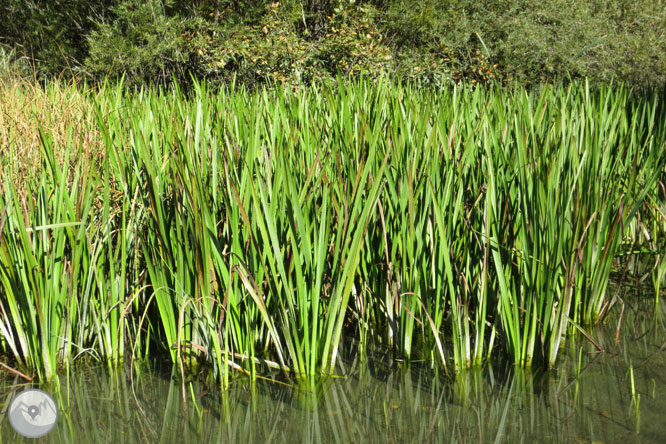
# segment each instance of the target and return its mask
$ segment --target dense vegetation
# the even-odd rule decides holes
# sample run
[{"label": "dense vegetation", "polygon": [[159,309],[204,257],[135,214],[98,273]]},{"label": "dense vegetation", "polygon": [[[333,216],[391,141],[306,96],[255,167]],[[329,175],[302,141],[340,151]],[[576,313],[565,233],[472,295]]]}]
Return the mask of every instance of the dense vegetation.
[{"label": "dense vegetation", "polygon": [[175,78],[184,89],[191,85],[191,76],[207,79],[209,88],[231,83],[232,79],[251,87],[269,83],[304,84],[338,75],[389,75],[439,87],[452,81],[465,80],[475,83],[496,80],[508,83],[534,84],[587,77],[593,82],[621,80],[632,86],[663,85],[666,78],[666,6],[663,0],[558,0],[545,2],[532,0],[487,1],[457,0],[285,0],[280,2],[247,0],[114,0],[100,3],[87,0],[55,0],[47,3],[30,0],[4,0],[0,6],[0,69],[43,77],[73,75],[96,81],[125,77],[125,85],[168,84]]},{"label": "dense vegetation", "polygon": [[420,359],[457,373],[495,356],[525,367],[555,365],[562,343],[573,330],[584,332],[604,318],[623,296],[610,287],[612,272],[630,269],[659,299],[666,277],[666,107],[666,9],[663,0],[510,1],[432,0],[288,0],[279,2],[240,0],[116,0],[100,3],[87,0],[5,0],[0,9],[0,141],[0,355],[11,357],[16,367],[45,379],[84,353],[114,365],[126,358],[164,357],[181,366],[204,365],[225,386],[234,370],[255,376],[267,366],[301,376],[332,372],[344,341],[352,338],[361,350],[375,344],[405,359]]},{"label": "dense vegetation", "polygon": [[637,251],[649,259],[647,276],[658,296],[665,277],[666,203],[666,111],[663,91],[636,96],[621,86],[592,88],[586,82],[538,89],[459,86],[444,87],[437,93],[388,80],[337,82],[295,91],[288,87],[254,91],[225,89],[211,95],[203,84],[193,83],[193,94],[185,95],[176,87],[131,92],[119,85],[97,89],[51,82],[44,88],[30,82],[2,84],[0,96],[8,112],[0,116],[0,164],[4,173],[0,209],[0,353],[14,357],[16,366],[45,378],[84,353],[113,364],[124,359],[163,356],[184,368],[202,362],[223,385],[235,371],[257,375],[268,365],[304,377],[333,371],[343,339],[355,339],[361,351],[376,344],[408,359],[423,359],[452,373],[499,356],[524,367],[554,365],[567,334],[599,322],[623,297],[608,285],[620,258]]}]

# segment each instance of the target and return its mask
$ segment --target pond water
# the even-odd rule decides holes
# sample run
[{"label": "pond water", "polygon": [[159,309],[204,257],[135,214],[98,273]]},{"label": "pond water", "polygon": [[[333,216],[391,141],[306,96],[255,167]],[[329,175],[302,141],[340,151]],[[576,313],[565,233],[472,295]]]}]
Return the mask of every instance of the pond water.
[{"label": "pond water", "polygon": [[[619,309],[606,324],[591,333],[604,353],[583,336],[570,340],[556,370],[529,372],[509,366],[489,366],[452,378],[416,364],[397,363],[379,354],[371,354],[364,364],[352,357],[339,369],[346,377],[329,379],[307,387],[296,387],[261,379],[254,384],[245,379],[234,380],[227,393],[200,383],[185,386],[189,402],[182,403],[182,386],[177,378],[155,372],[131,376],[129,371],[111,374],[104,368],[79,368],[68,377],[60,377],[60,385],[39,386],[53,395],[60,409],[56,427],[38,442],[51,443],[225,443],[231,442],[350,443],[463,442],[476,443],[666,443],[666,324],[663,304],[656,309],[653,300],[626,307],[620,323]],[[15,433],[7,418],[7,406],[13,397],[28,386],[17,379],[0,379],[0,443],[36,442]],[[621,327],[616,343],[618,322]]]}]

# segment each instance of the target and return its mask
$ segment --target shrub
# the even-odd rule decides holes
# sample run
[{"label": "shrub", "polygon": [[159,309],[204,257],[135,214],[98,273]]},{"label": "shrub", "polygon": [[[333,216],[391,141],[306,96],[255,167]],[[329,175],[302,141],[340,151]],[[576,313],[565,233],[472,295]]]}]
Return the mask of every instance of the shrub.
[{"label": "shrub", "polygon": [[547,2],[527,0],[491,1],[481,2],[466,0],[426,0],[417,2],[388,1],[374,3],[381,4],[381,28],[399,58],[408,64],[419,59],[430,66],[437,47],[447,47],[448,66],[452,77],[478,81],[495,78],[510,82],[517,80],[525,84],[553,81],[557,79],[586,77],[595,82],[604,82],[615,78],[633,85],[663,85],[666,80],[666,41],[662,32],[666,27],[666,10],[662,0],[643,0],[632,2],[625,0],[598,1],[558,0]]},{"label": "shrub", "polygon": [[378,13],[374,7],[354,7],[350,5],[337,7],[331,19],[328,32],[320,42],[318,56],[329,73],[334,74],[338,70],[344,75],[350,75],[354,76],[362,73],[367,76],[374,77],[390,70],[392,57],[390,50],[383,41],[383,37],[374,20]]},{"label": "shrub", "polygon": [[189,79],[189,72],[194,69],[192,49],[186,37],[204,23],[201,19],[178,16],[168,16],[166,8],[170,3],[159,0],[127,0],[112,8],[113,18],[98,24],[98,29],[91,33],[88,39],[90,50],[85,62],[88,73],[97,79],[107,77],[115,80],[124,75],[129,85],[149,83],[167,84],[174,79],[186,84]]},{"label": "shrub", "polygon": [[0,4],[0,44],[6,45],[17,57],[29,60],[37,76],[52,74],[59,75],[65,72],[72,73],[78,69],[87,53],[87,42],[85,36],[96,27],[95,18],[99,19],[106,14],[107,8],[116,4],[117,0],[105,2],[93,2],[85,0],[53,0],[48,2],[33,0],[3,0]]},{"label": "shrub", "polygon": [[305,85],[334,76],[338,73],[354,76],[362,72],[366,76],[375,76],[390,69],[391,55],[388,47],[383,44],[381,34],[373,22],[375,8],[358,8],[351,6],[336,8],[332,16],[327,18],[326,33],[318,40],[311,40],[308,33],[293,21],[293,15],[289,9],[276,2],[266,6],[266,13],[257,24],[237,26],[230,30],[209,28],[191,39],[197,47],[203,73],[212,84],[227,82],[235,75],[239,81],[251,87],[262,83],[281,83],[293,86]]}]

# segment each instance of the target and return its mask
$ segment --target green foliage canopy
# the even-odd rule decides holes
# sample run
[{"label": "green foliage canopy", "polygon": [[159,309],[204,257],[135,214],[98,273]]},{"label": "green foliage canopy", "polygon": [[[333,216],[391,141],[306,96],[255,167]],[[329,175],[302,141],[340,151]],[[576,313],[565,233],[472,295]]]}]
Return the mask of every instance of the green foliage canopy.
[{"label": "green foliage canopy", "polygon": [[360,71],[373,76],[381,72],[435,86],[462,79],[474,83],[495,80],[533,84],[586,77],[596,83],[617,79],[636,86],[663,85],[666,81],[666,6],[663,0],[554,0],[546,3],[533,0],[484,1],[458,0],[287,0],[283,1],[203,0],[188,2],[181,0],[114,0],[101,5],[85,0],[56,0],[48,3],[31,0],[7,0],[0,5],[0,16],[7,17],[0,25],[0,46],[5,54],[19,54],[31,62],[39,76],[78,73],[95,80],[125,77],[128,84],[167,83],[173,78],[186,83],[191,75],[208,78],[210,84],[228,83],[232,77],[248,85],[278,81],[299,85],[338,74],[357,75]]}]

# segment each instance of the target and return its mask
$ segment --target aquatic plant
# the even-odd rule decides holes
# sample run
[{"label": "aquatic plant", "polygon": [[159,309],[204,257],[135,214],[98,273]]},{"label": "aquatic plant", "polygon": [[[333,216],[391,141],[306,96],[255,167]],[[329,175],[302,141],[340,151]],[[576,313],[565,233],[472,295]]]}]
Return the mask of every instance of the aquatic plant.
[{"label": "aquatic plant", "polygon": [[[593,89],[584,83],[527,90],[519,88],[452,86],[436,93],[385,79],[372,83],[362,79],[295,91],[277,88],[250,93],[233,87],[211,96],[202,82],[187,96],[177,88],[131,91],[107,85],[96,91],[79,87],[94,122],[94,151],[81,141],[73,126],[65,139],[42,130],[39,143],[43,168],[28,176],[9,171],[0,200],[0,350],[45,380],[55,373],[58,363],[68,363],[84,352],[115,365],[125,359],[165,356],[187,374],[204,365],[224,387],[234,371],[257,377],[265,366],[302,378],[333,372],[345,338],[357,338],[362,350],[370,343],[386,347],[402,358],[427,361],[457,373],[500,353],[521,366],[554,365],[568,332],[598,323],[616,301],[607,291],[614,262],[637,215],[656,224],[646,248],[657,251],[663,243],[663,197],[659,194],[665,167],[666,114],[663,92],[636,93],[614,84]],[[7,157],[22,140],[8,139],[0,154]]]}]

